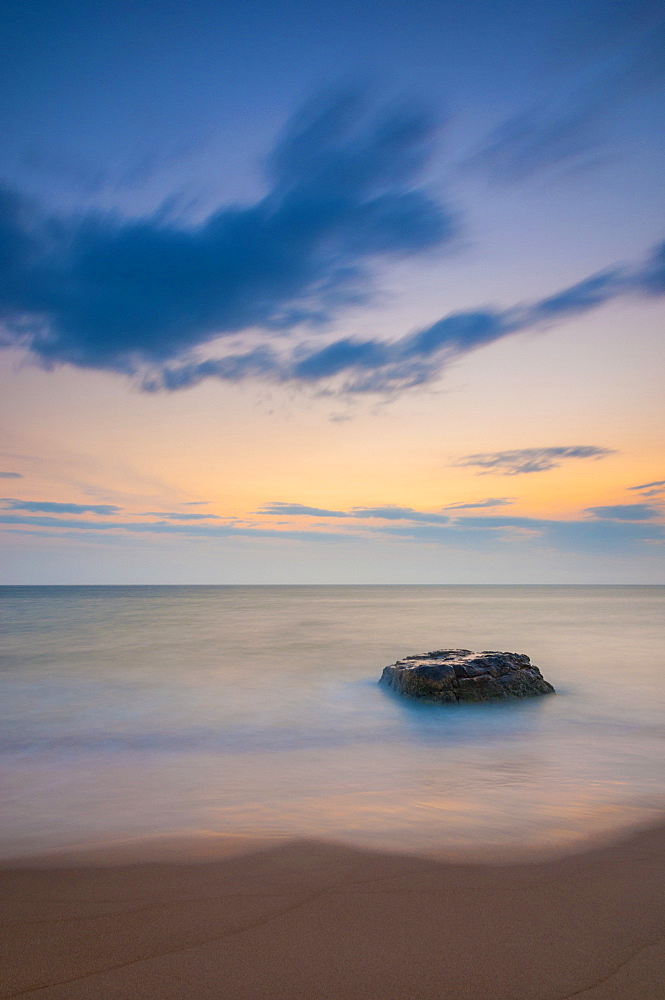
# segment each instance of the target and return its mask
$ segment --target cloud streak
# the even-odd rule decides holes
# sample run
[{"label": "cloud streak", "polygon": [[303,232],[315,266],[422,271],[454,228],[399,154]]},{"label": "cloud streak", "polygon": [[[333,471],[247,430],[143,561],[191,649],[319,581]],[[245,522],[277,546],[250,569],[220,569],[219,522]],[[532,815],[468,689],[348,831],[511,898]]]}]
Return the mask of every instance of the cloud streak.
[{"label": "cloud streak", "polygon": [[344,511],[309,506],[298,503],[289,503],[276,501],[266,504],[255,513],[261,515],[304,516],[320,517],[343,518],[349,516],[348,512]]},{"label": "cloud streak", "polygon": [[318,386],[323,384],[341,393],[366,393],[393,394],[433,382],[451,364],[464,355],[516,333],[546,329],[556,324],[594,310],[615,298],[628,295],[647,296],[665,294],[665,247],[663,243],[636,268],[614,267],[592,275],[550,296],[505,310],[479,309],[449,314],[430,325],[393,341],[345,337],[314,349],[308,344],[299,344],[290,355],[277,354],[272,347],[260,347],[220,359],[163,366],[144,377],[142,384],[147,391],[184,389],[210,378],[233,381],[254,377],[279,382]]},{"label": "cloud streak", "polygon": [[357,507],[352,509],[349,516],[364,519],[377,519],[393,521],[417,521],[432,524],[447,524],[451,521],[448,516],[430,512],[421,512],[408,507],[387,505],[378,507],[370,508]]},{"label": "cloud streak", "polygon": [[648,488],[656,487],[665,486],[665,479],[661,480],[658,480],[636,485],[634,486],[628,487],[629,490],[634,491],[641,491]]},{"label": "cloud streak", "polygon": [[516,500],[513,497],[509,498],[504,497],[502,498],[488,498],[481,501],[465,502],[461,502],[446,506],[444,510],[458,510],[476,508],[493,508],[512,504]]},{"label": "cloud streak", "polygon": [[171,512],[150,511],[143,512],[142,516],[151,516],[183,521],[197,521],[209,519],[219,519],[219,515],[208,513],[180,512]]},{"label": "cloud streak", "polygon": [[665,480],[657,480],[650,482],[629,487],[629,491],[638,491],[646,499],[650,499],[662,496],[665,492]]},{"label": "cloud streak", "polygon": [[586,512],[598,518],[615,520],[636,521],[640,521],[651,520],[660,516],[663,513],[656,507],[649,504],[619,504],[617,505],[609,505],[587,508]]},{"label": "cloud streak", "polygon": [[92,504],[64,503],[48,501],[25,501],[8,498],[0,498],[0,502],[4,502],[6,510],[21,510],[33,512],[72,514],[92,513],[102,515],[110,515],[122,511],[119,506],[104,504]]},{"label": "cloud streak", "polygon": [[274,540],[325,541],[357,540],[358,536],[317,530],[302,531],[280,530],[256,527],[245,527],[229,524],[173,523],[165,521],[145,522],[136,522],[116,520],[108,521],[60,518],[46,515],[23,515],[0,512],[0,525],[5,525],[10,529],[46,529],[46,533],[61,535],[65,533],[82,533],[89,535],[98,532],[103,534],[127,532],[131,534],[138,533],[224,539],[231,537],[265,538]]},{"label": "cloud streak", "polygon": [[473,454],[464,456],[453,463],[457,467],[468,467],[480,469],[479,475],[496,473],[511,476],[547,471],[558,467],[565,461],[571,459],[601,459],[616,452],[612,449],[595,446],[554,446],[556,447],[532,448]]},{"label": "cloud streak", "polygon": [[297,503],[272,502],[264,505],[256,514],[263,515],[300,516],[351,519],[374,519],[394,521],[420,521],[436,524],[447,524],[451,519],[447,516],[435,513],[418,511],[413,508],[393,505],[385,505],[374,507],[354,507],[347,510],[337,510],[307,506]]},{"label": "cloud streak", "polygon": [[[347,510],[338,510],[308,506],[297,503],[270,502],[254,513],[261,515],[303,516],[317,517],[422,521],[429,523],[448,524],[452,519],[447,515],[434,512],[420,511],[407,507],[388,504],[374,507],[354,507]],[[450,511],[474,508],[491,508],[508,505],[514,502],[514,498],[488,498],[482,501],[464,502],[448,505],[441,509]]]},{"label": "cloud streak", "polygon": [[579,162],[590,157],[599,140],[595,132],[597,121],[596,109],[588,107],[583,109],[573,108],[557,113],[550,113],[534,108],[513,116],[500,124],[484,141],[480,148],[463,163],[463,168],[477,170],[493,181],[502,184],[516,183],[568,162]]}]

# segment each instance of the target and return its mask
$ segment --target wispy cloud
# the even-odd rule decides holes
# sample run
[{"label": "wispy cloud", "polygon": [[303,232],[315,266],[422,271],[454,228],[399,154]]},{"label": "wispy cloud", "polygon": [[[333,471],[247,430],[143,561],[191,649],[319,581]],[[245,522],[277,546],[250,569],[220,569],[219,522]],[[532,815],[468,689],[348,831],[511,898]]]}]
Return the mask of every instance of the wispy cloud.
[{"label": "wispy cloud", "polygon": [[388,504],[374,507],[354,507],[347,510],[336,510],[324,508],[312,507],[296,503],[271,502],[265,505],[255,513],[272,515],[356,519],[364,520],[369,519],[396,521],[406,520],[411,521],[423,521],[429,523],[446,524],[450,522],[450,517],[433,512],[420,511],[407,507]]},{"label": "wispy cloud", "polygon": [[655,487],[665,486],[665,479],[662,480],[652,481],[646,483],[640,484],[634,486],[628,487],[629,490],[634,491],[641,491],[648,488]]},{"label": "wispy cloud", "polygon": [[464,170],[472,169],[483,173],[493,181],[503,184],[515,183],[563,164],[588,161],[601,140],[597,132],[597,108],[585,107],[552,112],[539,108],[533,108],[508,118],[489,134],[479,147],[463,164]]},{"label": "wispy cloud", "polygon": [[451,519],[447,516],[432,512],[420,511],[407,507],[386,505],[380,507],[368,508],[358,507],[352,508],[350,516],[361,518],[373,518],[389,520],[399,520],[418,521],[433,524],[447,524]]},{"label": "wispy cloud", "polygon": [[219,515],[208,513],[180,512],[169,512],[150,511],[143,512],[141,516],[151,516],[175,520],[188,521],[195,521],[211,519],[219,519]]},{"label": "wispy cloud", "polygon": [[9,471],[0,471],[0,479],[17,479],[24,478],[23,474],[15,472]]},{"label": "wispy cloud", "polygon": [[631,491],[637,491],[646,499],[650,499],[663,496],[665,493],[665,480],[657,480],[627,488]]},{"label": "wispy cloud", "polygon": [[571,459],[599,459],[615,453],[613,449],[594,446],[554,446],[556,447],[530,448],[467,455],[460,458],[453,463],[456,467],[470,467],[480,469],[479,475],[497,473],[510,476],[547,471],[558,467],[565,461]]},{"label": "wispy cloud", "polygon": [[5,503],[5,509],[12,510],[23,510],[33,512],[72,514],[92,513],[102,515],[111,515],[121,511],[120,507],[107,504],[91,504],[65,503],[49,501],[24,501],[11,498],[0,498],[0,502]]},{"label": "wispy cloud", "polygon": [[481,501],[461,502],[446,506],[444,510],[458,510],[476,508],[492,508],[509,505],[515,502],[515,498],[504,498],[488,498]]},{"label": "wispy cloud", "polygon": [[44,515],[25,515],[0,512],[0,525],[5,525],[10,529],[46,529],[50,534],[81,533],[88,536],[96,532],[106,534],[127,532],[131,534],[140,533],[222,539],[232,537],[265,538],[277,541],[289,540],[306,541],[331,541],[338,542],[346,538],[357,539],[357,535],[321,530],[276,530],[271,528],[249,527],[233,524],[174,523],[167,521],[137,521],[68,519]]},{"label": "wispy cloud", "polygon": [[276,502],[267,503],[254,513],[264,515],[301,516],[342,518],[350,516],[346,511],[336,510],[309,506],[298,503]]},{"label": "wispy cloud", "polygon": [[[614,121],[636,96],[662,86],[665,75],[665,17],[657,4],[647,4],[650,11],[640,18],[634,3],[626,7],[630,14],[621,34],[614,37],[613,43],[598,61],[594,71],[582,84],[562,94],[558,88],[555,98],[548,104],[526,108],[503,121],[485,138],[462,165],[465,170],[477,170],[494,182],[505,184],[518,183],[560,168],[593,166],[599,159],[599,150],[609,145]],[[572,37],[576,30],[574,17],[566,32]],[[602,19],[613,16],[606,9]],[[598,38],[597,17],[594,34]]]}]

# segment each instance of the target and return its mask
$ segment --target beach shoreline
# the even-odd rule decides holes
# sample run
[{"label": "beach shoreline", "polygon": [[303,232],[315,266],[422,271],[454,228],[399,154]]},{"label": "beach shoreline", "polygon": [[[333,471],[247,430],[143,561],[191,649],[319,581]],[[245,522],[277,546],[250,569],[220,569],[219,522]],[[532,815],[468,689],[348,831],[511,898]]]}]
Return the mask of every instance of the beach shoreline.
[{"label": "beach shoreline", "polygon": [[154,1000],[232,997],[236,1000],[397,999],[459,997],[468,1000],[557,1000],[578,995],[587,1000],[657,1000],[665,990],[665,824],[661,821],[573,851],[484,862],[371,850],[320,841],[227,839],[225,856],[210,856],[211,842],[153,840],[151,861],[147,843],[130,857],[127,844],[111,849],[8,860],[0,863],[5,949],[0,998],[36,996],[45,1000]]},{"label": "beach shoreline", "polygon": [[155,863],[186,864],[210,863],[244,855],[267,851],[294,844],[316,844],[396,857],[413,857],[456,865],[514,865],[544,863],[613,846],[665,825],[665,809],[662,805],[632,810],[632,817],[619,824],[615,816],[587,829],[572,827],[565,836],[559,828],[548,837],[535,838],[526,834],[523,841],[468,839],[464,842],[442,838],[439,848],[416,846],[405,832],[401,846],[395,832],[381,839],[377,834],[349,836],[337,833],[326,836],[309,833],[295,835],[289,831],[221,833],[217,831],[175,832],[89,839],[75,844],[58,844],[49,849],[26,848],[16,853],[0,842],[0,870],[105,867],[129,866]]}]

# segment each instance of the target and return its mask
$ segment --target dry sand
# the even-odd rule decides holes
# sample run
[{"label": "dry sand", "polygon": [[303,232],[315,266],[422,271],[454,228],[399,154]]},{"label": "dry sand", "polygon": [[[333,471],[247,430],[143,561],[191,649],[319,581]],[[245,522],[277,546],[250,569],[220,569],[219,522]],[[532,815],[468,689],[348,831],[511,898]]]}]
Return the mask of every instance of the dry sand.
[{"label": "dry sand", "polygon": [[211,861],[71,865],[4,866],[0,874],[3,892],[3,951],[0,996],[59,1000],[311,1000],[559,1000],[662,1000],[665,996],[665,827],[640,831],[624,841],[566,857],[519,864],[465,864],[405,855],[392,855],[311,842],[291,842]]}]

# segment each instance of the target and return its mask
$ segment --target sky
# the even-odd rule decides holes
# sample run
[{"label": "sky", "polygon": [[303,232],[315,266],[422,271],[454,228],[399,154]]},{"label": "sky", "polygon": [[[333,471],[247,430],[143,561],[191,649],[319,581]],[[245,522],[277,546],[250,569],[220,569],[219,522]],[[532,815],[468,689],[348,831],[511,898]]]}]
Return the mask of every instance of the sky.
[{"label": "sky", "polygon": [[0,583],[7,584],[636,584],[665,583],[665,128],[665,13],[660,2],[601,0],[407,0],[240,0],[175,2],[4,0],[0,7],[0,287]]}]

